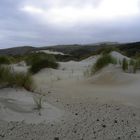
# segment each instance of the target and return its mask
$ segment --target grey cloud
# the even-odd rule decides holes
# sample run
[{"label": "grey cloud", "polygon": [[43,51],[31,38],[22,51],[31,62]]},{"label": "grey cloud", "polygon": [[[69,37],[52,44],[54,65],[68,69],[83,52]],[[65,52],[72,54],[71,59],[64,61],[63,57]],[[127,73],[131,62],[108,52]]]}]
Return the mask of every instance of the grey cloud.
[{"label": "grey cloud", "polygon": [[[50,5],[45,5],[39,1],[37,0],[32,0],[28,1],[24,0],[1,0],[0,5],[0,33],[1,31],[0,38],[0,48],[11,47],[25,45],[44,46],[44,45],[67,44],[72,44],[79,43],[81,44],[86,43],[90,43],[106,41],[117,41],[121,42],[134,41],[139,41],[140,39],[140,33],[139,29],[140,25],[140,16],[138,15],[134,18],[118,20],[110,22],[100,22],[84,24],[82,22],[81,24],[77,26],[69,27],[65,28],[48,24],[43,24],[38,20],[30,15],[19,10],[20,7],[25,4],[32,4],[46,7],[44,6],[48,6]],[[79,5],[80,7],[80,3],[86,2],[84,1],[86,0],[76,0],[76,2],[73,0],[69,1],[69,3],[64,3],[64,0],[62,0],[63,4]],[[101,1],[97,0],[87,0],[86,3],[92,4],[96,6],[98,6],[99,5]]]}]

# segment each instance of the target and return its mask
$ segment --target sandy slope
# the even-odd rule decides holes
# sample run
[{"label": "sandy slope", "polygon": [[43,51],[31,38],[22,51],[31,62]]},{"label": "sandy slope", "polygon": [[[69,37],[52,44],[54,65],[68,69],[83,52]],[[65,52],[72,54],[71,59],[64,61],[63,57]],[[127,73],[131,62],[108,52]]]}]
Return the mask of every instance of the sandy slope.
[{"label": "sandy slope", "polygon": [[55,51],[45,50],[41,50],[37,52],[43,52],[49,54],[59,55],[57,54],[61,55],[66,55],[64,53]]},{"label": "sandy slope", "polygon": [[[140,101],[139,103],[140,97],[140,74],[131,74],[122,72],[119,66],[110,65],[95,75],[91,77],[86,77],[85,72],[89,69],[99,56],[95,57],[91,57],[87,59],[80,62],[76,62],[72,61],[63,63],[60,63],[60,67],[59,70],[48,69],[44,69],[34,76],[34,80],[35,80],[38,87],[37,91],[43,93],[41,94],[46,95],[46,102],[42,111],[42,116],[38,116],[38,115],[33,109],[34,105],[32,99],[33,93],[28,93],[24,90],[20,90],[16,91],[13,89],[6,89],[0,90],[0,104],[1,108],[0,113],[0,139],[11,140],[22,140],[26,139],[43,140],[52,140],[56,139],[65,140],[91,140],[95,139],[100,140],[140,140]],[[116,52],[112,52],[113,56],[119,59],[123,59],[124,56]],[[38,124],[34,124],[34,120],[37,123],[43,121],[42,123]],[[21,120],[25,120],[25,122],[20,122]],[[12,121],[19,121],[17,122],[10,122]],[[25,113],[26,110],[29,113]]]}]

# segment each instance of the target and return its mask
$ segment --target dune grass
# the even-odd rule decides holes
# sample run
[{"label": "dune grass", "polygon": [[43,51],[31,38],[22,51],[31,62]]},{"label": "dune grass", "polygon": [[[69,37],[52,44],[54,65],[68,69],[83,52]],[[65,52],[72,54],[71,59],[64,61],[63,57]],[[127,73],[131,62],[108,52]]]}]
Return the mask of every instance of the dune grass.
[{"label": "dune grass", "polygon": [[115,51],[119,52],[119,49],[117,47],[111,46],[106,46],[104,47],[103,47],[97,50],[96,53],[97,54],[105,54],[103,55],[107,54],[112,53],[110,52]]},{"label": "dune grass", "polygon": [[122,69],[123,71],[127,71],[128,69],[128,61],[125,57],[122,62]]},{"label": "dune grass", "polygon": [[0,56],[0,65],[3,64],[10,64],[11,62],[11,58],[7,56]]},{"label": "dune grass", "polygon": [[[130,59],[128,63],[128,69],[130,72],[135,73],[140,69],[140,59],[138,58],[134,59]],[[130,70],[131,67],[131,71]]]},{"label": "dune grass", "polygon": [[41,69],[46,68],[54,68],[54,69],[58,68],[58,63],[56,61],[55,57],[52,55],[47,54],[43,53],[36,53],[34,54],[33,54],[27,57],[26,59],[26,63],[31,66],[30,67],[29,71],[34,74],[35,73],[39,72]]},{"label": "dune grass", "polygon": [[92,75],[94,73],[95,73],[103,68],[109,64],[117,64],[117,60],[109,54],[105,54],[103,55],[99,58],[98,58],[96,62],[93,66],[91,70]]},{"label": "dune grass", "polygon": [[31,74],[27,73],[21,73],[13,72],[11,68],[9,67],[4,67],[0,66],[0,85],[3,85],[7,87],[22,87],[26,89],[27,90],[32,91],[34,86],[33,85],[33,80]]},{"label": "dune grass", "polygon": [[33,100],[35,105],[35,109],[39,110],[42,109],[43,105],[43,96],[39,95],[35,95],[37,96],[33,96]]}]

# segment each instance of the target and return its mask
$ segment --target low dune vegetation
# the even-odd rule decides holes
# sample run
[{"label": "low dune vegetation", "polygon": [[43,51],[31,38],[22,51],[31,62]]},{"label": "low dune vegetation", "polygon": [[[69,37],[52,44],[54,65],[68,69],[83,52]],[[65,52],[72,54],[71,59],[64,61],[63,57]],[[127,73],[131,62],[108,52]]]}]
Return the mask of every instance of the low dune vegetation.
[{"label": "low dune vegetation", "polygon": [[11,56],[0,56],[0,65],[3,64],[9,64],[14,63],[14,58]]},{"label": "low dune vegetation", "polygon": [[95,54],[108,54],[112,52],[113,51],[115,51],[120,52],[120,51],[117,47],[111,46],[107,46],[97,49]]},{"label": "low dune vegetation", "polygon": [[125,57],[122,62],[122,70],[126,72],[128,69],[128,59],[127,61]]},{"label": "low dune vegetation", "polygon": [[53,55],[44,53],[40,52],[42,53],[34,53],[26,55],[27,56],[20,57],[20,61],[25,61],[29,68],[28,72],[17,72],[12,68],[15,67],[11,64],[17,64],[15,63],[19,62],[19,57],[16,58],[11,56],[0,56],[0,87],[22,87],[26,89],[26,90],[33,91],[34,87],[32,76],[32,74],[34,74],[40,71],[41,69],[46,68],[54,68],[54,69],[58,68],[58,63],[56,61],[55,57]]},{"label": "low dune vegetation", "polygon": [[35,53],[30,55],[25,59],[25,60],[27,64],[28,65],[30,66],[29,71],[30,72],[34,74],[35,73],[39,72],[41,69],[46,68],[52,68],[57,69],[58,67],[58,63],[56,61],[55,57],[52,55],[44,53]]},{"label": "low dune vegetation", "polygon": [[32,91],[33,89],[33,80],[31,74],[27,73],[20,73],[12,71],[12,68],[8,66],[6,67],[0,66],[0,85],[3,87],[22,87],[26,89],[27,90]]},{"label": "low dune vegetation", "polygon": [[125,58],[124,58],[121,63],[120,65],[121,65],[123,71],[125,72],[132,73],[136,73],[140,68],[140,59],[139,58],[135,59],[132,59],[132,58],[129,60],[128,60]]},{"label": "low dune vegetation", "polygon": [[100,55],[102,56],[98,58],[96,62],[93,66],[91,70],[92,75],[93,74],[97,72],[109,64],[117,64],[117,60],[109,54],[102,54],[104,55]]}]

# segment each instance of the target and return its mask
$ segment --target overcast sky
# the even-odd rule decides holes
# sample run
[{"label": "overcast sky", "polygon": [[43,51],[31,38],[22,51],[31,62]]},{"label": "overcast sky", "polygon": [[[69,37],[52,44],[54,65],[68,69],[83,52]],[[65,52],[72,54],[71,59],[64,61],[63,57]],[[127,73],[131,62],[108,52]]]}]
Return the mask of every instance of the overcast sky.
[{"label": "overcast sky", "polygon": [[39,46],[61,44],[81,44],[101,42],[107,41],[124,42],[140,41],[140,0],[0,0],[0,48],[12,47],[26,45]]}]

